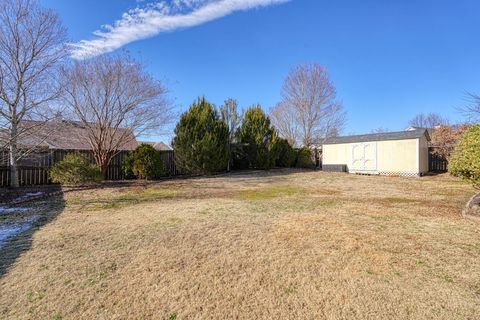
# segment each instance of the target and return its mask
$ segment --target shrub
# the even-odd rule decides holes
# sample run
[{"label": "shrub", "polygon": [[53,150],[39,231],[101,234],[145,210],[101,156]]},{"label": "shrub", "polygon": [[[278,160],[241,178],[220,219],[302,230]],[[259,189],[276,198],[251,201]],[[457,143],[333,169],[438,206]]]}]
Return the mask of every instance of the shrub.
[{"label": "shrub", "polygon": [[469,181],[476,187],[480,188],[480,125],[475,125],[466,131],[455,148],[449,160],[449,171],[452,175],[460,177]]},{"label": "shrub", "polygon": [[226,171],[230,157],[229,144],[229,131],[225,122],[220,119],[218,114],[213,105],[208,102],[205,98],[201,98],[192,104],[187,112],[182,115],[175,129],[175,135],[172,144],[176,154],[178,166],[184,171],[188,173],[201,174],[208,174]]},{"label": "shrub", "polygon": [[86,157],[78,153],[70,153],[65,156],[63,160],[55,164],[50,170],[50,176],[53,182],[62,184],[63,185],[78,185],[99,182],[103,179],[100,169],[95,165],[90,163]]},{"label": "shrub", "polygon": [[133,162],[132,171],[137,178],[144,179],[156,179],[162,177],[165,173],[164,166],[163,162],[161,158],[161,153],[152,146],[147,144],[140,144],[132,154]]},{"label": "shrub", "polygon": [[231,155],[232,169],[237,170],[244,170],[249,168],[249,163],[245,148],[242,144],[236,144],[238,143],[234,144],[231,144]]},{"label": "shrub", "polygon": [[293,148],[286,139],[280,138],[276,138],[272,149],[275,156],[275,165],[278,167],[290,167],[294,166],[295,162],[295,152]]},{"label": "shrub", "polygon": [[122,170],[124,174],[125,179],[132,179],[136,178],[134,173],[133,170],[133,151],[129,151],[125,156],[123,160],[122,166]]},{"label": "shrub", "polygon": [[275,131],[271,125],[270,120],[264,113],[260,106],[256,106],[252,107],[245,112],[243,123],[238,132],[238,140],[245,146],[244,148],[250,167],[258,169],[268,169],[275,165],[275,156],[273,150],[273,143],[276,136]]},{"label": "shrub", "polygon": [[124,159],[122,166],[125,178],[128,179],[138,178],[143,179],[156,179],[165,175],[165,169],[164,164],[161,158],[161,153],[152,146],[147,144],[142,144],[135,149],[135,150],[128,153]]},{"label": "shrub", "polygon": [[301,147],[303,148],[296,149],[296,160],[295,167],[300,168],[306,168],[310,169],[314,168],[314,163],[312,157],[312,152],[309,148],[305,147]]}]

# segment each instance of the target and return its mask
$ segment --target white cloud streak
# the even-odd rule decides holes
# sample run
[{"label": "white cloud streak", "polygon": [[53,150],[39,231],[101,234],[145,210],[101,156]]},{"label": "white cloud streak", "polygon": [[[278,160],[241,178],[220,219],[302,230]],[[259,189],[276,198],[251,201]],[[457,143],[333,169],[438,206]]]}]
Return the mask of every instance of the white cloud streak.
[{"label": "white cloud streak", "polygon": [[238,11],[243,11],[287,2],[292,0],[172,0],[170,1],[159,1],[148,4],[142,8],[138,7],[123,14],[121,19],[117,20],[113,25],[104,25],[102,29],[94,32],[94,39],[88,40],[81,40],[80,42],[70,44],[71,52],[71,56],[76,59],[83,59],[111,52],[129,43],[157,35],[164,32],[170,32],[179,29],[193,27],[228,15]]}]

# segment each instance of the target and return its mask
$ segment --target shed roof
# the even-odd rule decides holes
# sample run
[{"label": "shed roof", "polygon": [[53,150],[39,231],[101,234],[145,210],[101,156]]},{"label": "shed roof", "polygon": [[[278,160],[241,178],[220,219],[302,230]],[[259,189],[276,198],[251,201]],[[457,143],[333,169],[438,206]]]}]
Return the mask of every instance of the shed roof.
[{"label": "shed roof", "polygon": [[430,137],[426,129],[418,129],[414,130],[395,132],[379,133],[359,135],[344,136],[327,138],[324,144],[338,144],[347,143],[368,142],[377,141],[394,140],[398,140],[415,139],[423,137],[425,135],[430,142]]}]

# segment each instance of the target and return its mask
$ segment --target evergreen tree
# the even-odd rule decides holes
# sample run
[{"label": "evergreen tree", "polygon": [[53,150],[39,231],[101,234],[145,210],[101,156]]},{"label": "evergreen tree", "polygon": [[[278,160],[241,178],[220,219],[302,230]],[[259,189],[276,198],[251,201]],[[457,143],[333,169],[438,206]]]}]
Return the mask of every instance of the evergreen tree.
[{"label": "evergreen tree", "polygon": [[173,140],[172,145],[175,151],[178,166],[185,172],[195,174],[208,174],[225,171],[227,168],[229,160],[229,150],[228,146],[229,136],[229,131],[225,122],[221,120],[214,106],[204,98],[200,98],[190,106],[189,110],[182,115],[175,129],[175,136]]},{"label": "evergreen tree", "polygon": [[272,151],[275,158],[275,166],[280,167],[291,167],[295,165],[296,156],[293,148],[287,140],[279,137],[275,137]]},{"label": "evergreen tree", "polygon": [[271,125],[270,119],[264,113],[260,105],[256,105],[248,109],[245,113],[242,125],[238,132],[238,138],[239,142],[245,145],[245,149],[250,167],[258,169],[268,169],[274,166],[275,162],[275,156],[273,148],[274,142],[276,135],[274,128]]},{"label": "evergreen tree", "polygon": [[126,179],[136,178],[150,180],[159,178],[166,175],[166,172],[164,164],[161,158],[161,152],[157,150],[152,146],[148,144],[140,144],[135,150],[128,153],[125,157],[122,166],[124,173]]},{"label": "evergreen tree", "polygon": [[160,151],[156,150],[153,146],[146,144],[140,144],[133,153],[133,172],[138,178],[147,180],[150,179],[156,179],[161,177],[165,175],[164,165],[162,160]]},{"label": "evergreen tree", "polygon": [[449,171],[452,175],[460,177],[471,182],[476,188],[480,188],[480,125],[475,125],[468,129],[465,133],[456,146],[449,160]]}]

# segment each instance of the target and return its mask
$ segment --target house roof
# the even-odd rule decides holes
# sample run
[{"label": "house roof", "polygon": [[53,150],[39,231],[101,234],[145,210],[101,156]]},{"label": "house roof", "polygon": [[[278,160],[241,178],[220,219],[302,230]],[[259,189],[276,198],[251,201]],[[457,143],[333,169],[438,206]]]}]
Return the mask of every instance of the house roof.
[{"label": "house roof", "polygon": [[338,144],[347,143],[366,142],[379,141],[392,140],[396,140],[415,139],[423,137],[425,135],[430,142],[430,137],[426,129],[416,129],[414,130],[402,131],[398,132],[376,133],[372,134],[356,135],[336,137],[327,138],[324,144]]},{"label": "house roof", "polygon": [[161,151],[168,151],[173,149],[164,143],[162,142],[154,142],[142,141],[137,142],[140,144],[147,144],[153,146],[156,150]]},{"label": "house roof", "polygon": [[[63,120],[46,122],[32,121],[22,121],[19,126],[24,133],[20,134],[18,140],[18,145],[29,146],[40,146],[47,147],[51,149],[74,150],[91,150],[92,148],[89,142],[88,135],[89,132],[81,122]],[[134,135],[130,130],[119,128],[116,133],[114,139],[126,138],[126,143],[120,145],[119,150],[134,150],[138,145]]]}]

